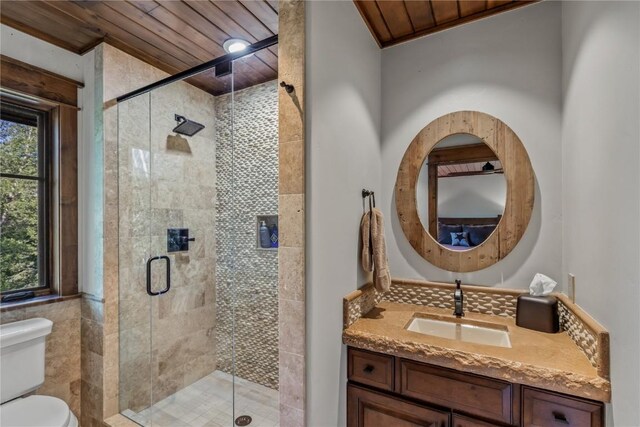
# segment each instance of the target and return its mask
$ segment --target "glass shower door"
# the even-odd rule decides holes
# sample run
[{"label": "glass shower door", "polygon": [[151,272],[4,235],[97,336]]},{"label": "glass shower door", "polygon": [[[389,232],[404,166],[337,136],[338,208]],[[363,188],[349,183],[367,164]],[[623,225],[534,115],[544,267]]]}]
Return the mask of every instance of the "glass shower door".
[{"label": "glass shower door", "polygon": [[121,413],[142,425],[150,425],[150,409],[152,405],[151,349],[151,298],[146,291],[146,262],[151,256],[150,246],[151,236],[151,202],[149,94],[145,94],[118,104],[118,150],[119,258],[119,405]]},{"label": "glass shower door", "polygon": [[[215,97],[181,80],[119,104],[118,112],[120,243],[120,412],[143,426],[233,425],[233,342],[220,342],[217,331],[216,270],[216,209],[218,202],[216,156]],[[216,79],[222,93],[231,90],[232,75]],[[230,363],[224,371],[220,370],[219,353],[228,354]],[[198,79],[215,79],[211,71],[200,75]],[[226,140],[232,146],[232,133]],[[230,311],[222,316],[234,318]],[[227,304],[228,310],[233,310],[233,304]],[[228,194],[227,203],[233,198]]]}]

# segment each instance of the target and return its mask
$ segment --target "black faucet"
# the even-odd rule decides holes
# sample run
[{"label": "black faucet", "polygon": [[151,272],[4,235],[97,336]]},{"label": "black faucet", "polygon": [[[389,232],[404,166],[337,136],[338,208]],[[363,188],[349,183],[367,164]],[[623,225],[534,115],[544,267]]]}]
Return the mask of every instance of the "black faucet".
[{"label": "black faucet", "polygon": [[456,286],[454,293],[454,305],[455,309],[453,314],[458,318],[460,318],[464,316],[463,308],[464,298],[463,292],[461,288],[461,280],[455,280]]}]

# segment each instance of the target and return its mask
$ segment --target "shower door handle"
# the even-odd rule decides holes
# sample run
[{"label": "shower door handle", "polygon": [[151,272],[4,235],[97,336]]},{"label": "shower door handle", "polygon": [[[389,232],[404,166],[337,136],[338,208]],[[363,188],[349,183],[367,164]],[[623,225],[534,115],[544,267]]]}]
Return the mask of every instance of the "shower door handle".
[{"label": "shower door handle", "polygon": [[[170,258],[167,256],[156,256],[148,259],[146,265],[146,283],[147,291],[148,295],[153,296],[157,296],[166,293],[170,290],[171,282],[171,275]],[[151,266],[153,261],[161,259],[165,260],[166,264],[166,286],[163,290],[156,292],[152,291],[151,287]]]}]

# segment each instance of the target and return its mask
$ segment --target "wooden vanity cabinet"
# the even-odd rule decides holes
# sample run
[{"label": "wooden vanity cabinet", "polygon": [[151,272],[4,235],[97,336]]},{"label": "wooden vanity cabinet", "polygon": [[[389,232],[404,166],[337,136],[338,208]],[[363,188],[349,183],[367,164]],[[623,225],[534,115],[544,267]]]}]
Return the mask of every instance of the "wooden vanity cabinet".
[{"label": "wooden vanity cabinet", "polygon": [[348,347],[348,390],[347,397],[348,427],[407,427],[411,426],[454,427],[520,426],[527,427],[604,427],[602,403],[570,396],[473,374],[466,373],[384,354]]}]

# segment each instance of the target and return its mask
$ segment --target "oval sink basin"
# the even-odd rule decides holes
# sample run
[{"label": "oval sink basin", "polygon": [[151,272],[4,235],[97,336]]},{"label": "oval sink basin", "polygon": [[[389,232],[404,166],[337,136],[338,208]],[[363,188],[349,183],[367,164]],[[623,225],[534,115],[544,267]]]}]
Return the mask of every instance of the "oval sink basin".
[{"label": "oval sink basin", "polygon": [[463,320],[457,321],[449,321],[445,320],[416,317],[409,324],[406,329],[410,331],[433,336],[471,343],[511,348],[511,345],[508,332],[504,326],[498,325],[488,327],[467,323]]}]

